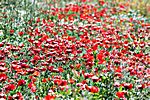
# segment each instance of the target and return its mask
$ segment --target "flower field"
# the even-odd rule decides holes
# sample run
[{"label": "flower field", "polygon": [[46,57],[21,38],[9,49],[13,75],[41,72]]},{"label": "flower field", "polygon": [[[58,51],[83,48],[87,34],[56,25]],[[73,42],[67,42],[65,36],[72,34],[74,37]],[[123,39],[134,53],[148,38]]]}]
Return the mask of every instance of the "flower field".
[{"label": "flower field", "polygon": [[[1,0],[0,3],[0,100],[149,100],[150,98],[150,55],[149,56],[150,48],[150,2],[146,2],[144,10],[140,10],[141,7],[130,5],[136,2],[129,3],[130,0],[51,0]],[[138,1],[138,5],[144,5],[144,3],[140,4]]]}]

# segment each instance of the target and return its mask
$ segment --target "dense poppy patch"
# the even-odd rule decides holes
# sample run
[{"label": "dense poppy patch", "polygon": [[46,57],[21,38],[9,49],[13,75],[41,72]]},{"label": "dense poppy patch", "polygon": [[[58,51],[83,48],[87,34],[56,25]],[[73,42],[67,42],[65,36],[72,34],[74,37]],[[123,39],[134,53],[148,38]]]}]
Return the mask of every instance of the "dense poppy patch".
[{"label": "dense poppy patch", "polygon": [[[26,2],[17,0],[16,3],[11,1],[9,6],[6,2],[2,2],[3,8],[0,12],[0,18],[3,24],[2,26],[0,22],[0,99],[5,100],[56,100],[62,100],[66,99],[70,100],[79,100],[86,99],[90,100],[113,99],[117,100],[121,99],[125,100],[132,99],[142,99],[146,100],[149,98],[148,94],[150,85],[149,78],[150,71],[149,66],[150,62],[149,49],[149,44],[150,22],[149,18],[142,16],[138,11],[130,9],[128,3],[116,2],[112,0],[80,0],[64,4],[63,7],[57,7],[57,3],[55,0],[48,3],[36,1],[32,2],[30,1]],[[15,6],[19,4],[22,5],[22,3],[25,4],[23,7]]]}]

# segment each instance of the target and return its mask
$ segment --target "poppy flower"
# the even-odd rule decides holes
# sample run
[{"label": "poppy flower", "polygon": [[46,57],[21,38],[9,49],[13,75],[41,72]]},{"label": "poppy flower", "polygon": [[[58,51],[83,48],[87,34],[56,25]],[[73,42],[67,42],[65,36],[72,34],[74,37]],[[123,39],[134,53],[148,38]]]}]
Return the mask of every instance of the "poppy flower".
[{"label": "poppy flower", "polygon": [[76,86],[79,87],[83,86],[83,84],[81,83],[77,83]]},{"label": "poppy flower", "polygon": [[74,65],[72,65],[68,66],[72,69],[74,68]]},{"label": "poppy flower", "polygon": [[88,90],[90,92],[94,93],[98,93],[99,92],[99,88],[95,86],[90,86],[86,85],[85,87],[87,91]]},{"label": "poppy flower", "polygon": [[0,82],[5,81],[7,79],[7,75],[2,73],[0,75]]},{"label": "poppy flower", "polygon": [[24,33],[22,31],[17,33],[20,35],[21,37]]},{"label": "poppy flower", "polygon": [[29,68],[30,66],[25,63],[22,63],[20,64],[22,68]]},{"label": "poppy flower", "polygon": [[145,84],[140,85],[136,86],[139,88],[137,89],[144,89],[145,88]]},{"label": "poppy flower", "polygon": [[40,59],[41,58],[37,55],[35,55],[33,59],[35,60],[35,61]]},{"label": "poppy flower", "polygon": [[15,90],[16,86],[13,84],[9,84],[4,86],[6,92],[8,92],[14,90]]},{"label": "poppy flower", "polygon": [[124,98],[125,93],[122,91],[118,91],[120,92],[116,92],[116,96],[118,96],[118,98]]},{"label": "poppy flower", "polygon": [[58,17],[59,20],[63,19],[65,16],[64,14],[59,14]]},{"label": "poppy flower", "polygon": [[36,92],[36,85],[32,82],[31,82],[28,84],[28,88],[30,88],[32,92]]},{"label": "poppy flower", "polygon": [[21,86],[26,84],[26,81],[22,79],[18,81],[18,86]]},{"label": "poppy flower", "polygon": [[43,100],[54,100],[56,97],[57,96],[46,95]]},{"label": "poppy flower", "polygon": [[75,80],[74,79],[70,79],[69,82],[71,84],[75,83]]},{"label": "poppy flower", "polygon": [[14,32],[13,28],[12,30],[11,28],[10,33],[13,34]]},{"label": "poppy flower", "polygon": [[82,2],[86,2],[88,0],[81,0]]},{"label": "poppy flower", "polygon": [[98,44],[94,44],[92,48],[94,51],[98,49]]},{"label": "poppy flower", "polygon": [[40,72],[38,71],[34,71],[33,76],[37,76],[37,78],[40,74]]},{"label": "poppy flower", "polygon": [[87,79],[85,78],[90,78],[95,75],[87,73],[86,73],[84,73],[84,78]]},{"label": "poppy flower", "polygon": [[36,21],[36,23],[39,23],[40,22],[40,18],[37,18]]},{"label": "poppy flower", "polygon": [[63,86],[66,86],[67,84],[67,80],[62,80],[62,83],[59,85]]},{"label": "poppy flower", "polygon": [[43,35],[42,39],[41,37],[40,40],[42,42],[48,39],[48,35]]},{"label": "poppy flower", "polygon": [[92,82],[98,82],[100,79],[96,76],[94,76],[90,78],[94,81]]},{"label": "poppy flower", "polygon": [[105,1],[101,0],[97,1],[99,2],[99,4],[103,6],[105,3]]},{"label": "poppy flower", "polygon": [[2,92],[0,92],[0,99],[5,100],[6,100],[6,95]]},{"label": "poppy flower", "polygon": [[13,99],[22,100],[23,100],[23,97],[21,93],[19,92],[17,92],[14,96],[13,94]]},{"label": "poppy flower", "polygon": [[47,81],[46,77],[45,79],[44,77],[42,80],[43,83],[46,83]]},{"label": "poppy flower", "polygon": [[104,61],[103,58],[103,54],[101,53],[100,52],[97,56],[97,57],[99,61]]},{"label": "poppy flower", "polygon": [[9,69],[1,66],[0,66],[0,72],[5,72]]},{"label": "poppy flower", "polygon": [[1,47],[5,44],[3,42],[0,42],[0,47]]},{"label": "poppy flower", "polygon": [[13,96],[8,96],[8,100],[13,100]]},{"label": "poppy flower", "polygon": [[98,93],[99,92],[99,88],[95,86],[93,86],[90,88],[90,92],[94,93]]},{"label": "poppy flower", "polygon": [[121,67],[117,67],[115,71],[116,73],[118,73],[116,72],[121,73],[121,69],[122,71]]},{"label": "poppy flower", "polygon": [[69,15],[68,18],[69,21],[73,21],[74,20],[74,16],[73,15]]},{"label": "poppy flower", "polygon": [[81,66],[81,64],[76,64],[76,68],[79,69]]},{"label": "poppy flower", "polygon": [[54,67],[55,66],[49,66],[46,68],[50,71],[53,71]]},{"label": "poppy flower", "polygon": [[58,69],[60,73],[64,72],[64,69],[62,67],[58,67]]},{"label": "poppy flower", "polygon": [[128,89],[132,89],[133,85],[129,83],[124,83],[123,86]]},{"label": "poppy flower", "polygon": [[120,83],[119,82],[115,82],[114,85],[116,87],[120,87]]},{"label": "poppy flower", "polygon": [[116,72],[115,75],[117,77],[122,78],[123,77],[122,73],[120,73]]},{"label": "poppy flower", "polygon": [[62,83],[62,80],[60,79],[54,79],[53,82],[54,80],[54,84],[59,85],[63,84]]}]

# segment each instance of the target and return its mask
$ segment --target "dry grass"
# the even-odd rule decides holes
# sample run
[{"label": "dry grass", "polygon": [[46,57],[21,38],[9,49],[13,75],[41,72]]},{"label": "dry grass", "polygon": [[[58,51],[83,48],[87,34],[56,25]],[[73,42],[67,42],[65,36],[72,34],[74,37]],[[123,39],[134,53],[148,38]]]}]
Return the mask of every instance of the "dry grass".
[{"label": "dry grass", "polygon": [[132,9],[139,10],[141,14],[145,16],[150,17],[150,0],[113,0],[118,3],[123,3],[129,6],[129,9]]}]

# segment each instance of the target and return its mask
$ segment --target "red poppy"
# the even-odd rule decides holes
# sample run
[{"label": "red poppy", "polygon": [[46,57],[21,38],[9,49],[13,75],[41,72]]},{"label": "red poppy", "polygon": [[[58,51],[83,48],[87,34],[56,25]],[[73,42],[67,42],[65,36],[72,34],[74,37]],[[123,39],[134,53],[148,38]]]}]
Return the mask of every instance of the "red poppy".
[{"label": "red poppy", "polygon": [[37,18],[36,21],[36,23],[39,23],[40,22],[40,18]]},{"label": "red poppy", "polygon": [[82,2],[86,2],[86,0],[81,0]]},{"label": "red poppy", "polygon": [[53,71],[54,67],[55,66],[49,66],[46,68],[50,71]]},{"label": "red poppy", "polygon": [[94,81],[92,82],[98,82],[100,80],[97,76],[93,76],[91,79]]},{"label": "red poppy", "polygon": [[58,67],[58,69],[60,73],[64,72],[64,69],[62,67]]},{"label": "red poppy", "polygon": [[136,86],[139,88],[137,89],[144,89],[145,88],[145,84],[140,85]]},{"label": "red poppy", "polygon": [[99,88],[95,86],[93,86],[90,88],[90,92],[94,93],[98,93],[99,92]]},{"label": "red poppy", "polygon": [[23,97],[21,93],[19,92],[16,93],[18,94],[13,95],[13,99],[22,100],[23,100]]},{"label": "red poppy", "polygon": [[0,82],[5,81],[7,79],[7,75],[2,73],[1,75],[0,73]]},{"label": "red poppy", "polygon": [[101,53],[100,52],[97,56],[98,60],[102,60],[103,58],[103,54]]},{"label": "red poppy", "polygon": [[77,83],[76,86],[79,87],[83,86],[83,84],[81,83]]},{"label": "red poppy", "polygon": [[37,76],[35,77],[40,76],[40,72],[38,71],[34,71],[33,76]]},{"label": "red poppy", "polygon": [[22,31],[17,33],[20,35],[21,37],[24,33]]},{"label": "red poppy", "polygon": [[118,96],[120,98],[124,98],[125,93],[121,91],[117,92],[116,91],[116,96]]},{"label": "red poppy", "polygon": [[4,87],[7,93],[8,92],[14,90],[15,90],[16,86],[13,84],[9,84],[5,86]]},{"label": "red poppy", "polygon": [[69,82],[71,84],[75,83],[75,80],[74,79],[70,79]]},{"label": "red poppy", "polygon": [[18,81],[18,86],[21,86],[26,84],[26,81],[22,79]]},{"label": "red poppy", "polygon": [[98,44],[94,44],[92,48],[94,51],[98,49]]},{"label": "red poppy", "polygon": [[36,85],[32,82],[31,82],[28,84],[28,88],[30,88],[32,92],[36,92]]},{"label": "red poppy", "polygon": [[122,85],[124,86],[124,87],[128,89],[132,89],[133,85],[129,83],[126,83]]},{"label": "red poppy", "polygon": [[74,20],[74,16],[73,15],[69,15],[68,18],[69,21],[73,21]]},{"label": "red poppy", "polygon": [[123,77],[122,73],[117,73],[119,72],[115,73],[115,76],[121,78]]},{"label": "red poppy", "polygon": [[13,96],[8,96],[8,100],[13,100]]},{"label": "red poppy", "polygon": [[0,47],[1,47],[5,44],[3,42],[0,42]]},{"label": "red poppy", "polygon": [[90,92],[94,93],[98,93],[99,92],[99,88],[95,86],[90,86],[86,85],[85,88]]},{"label": "red poppy", "polygon": [[84,78],[90,78],[95,75],[92,74],[86,73],[85,73],[84,74]]},{"label": "red poppy", "polygon": [[2,92],[0,92],[0,99],[5,100],[6,100],[6,95]]},{"label": "red poppy", "polygon": [[43,100],[53,100],[57,97],[55,96],[54,96],[49,95],[45,96]]},{"label": "red poppy", "polygon": [[47,81],[46,77],[45,79],[44,77],[42,80],[43,83],[46,83]]},{"label": "red poppy", "polygon": [[35,30],[36,34],[39,34],[40,33],[40,29],[36,28]]},{"label": "red poppy", "polygon": [[116,73],[118,73],[116,72],[121,73],[121,69],[122,71],[121,67],[117,67],[115,71]]},{"label": "red poppy", "polygon": [[99,0],[99,4],[103,6],[105,4],[104,0]]},{"label": "red poppy", "polygon": [[0,66],[0,72],[5,72],[9,69],[1,66]]},{"label": "red poppy", "polygon": [[41,37],[40,40],[42,42],[48,39],[48,35],[43,35],[42,39]]},{"label": "red poppy", "polygon": [[11,28],[10,33],[13,34],[14,32],[13,28],[12,30]]},{"label": "red poppy", "polygon": [[59,20],[63,19],[65,16],[64,14],[59,14],[58,17]]},{"label": "red poppy", "polygon": [[63,84],[62,83],[62,80],[60,79],[54,79],[53,82],[54,80],[54,84],[59,85]]},{"label": "red poppy", "polygon": [[59,85],[63,86],[66,86],[67,84],[67,80],[62,80],[62,83]]},{"label": "red poppy", "polygon": [[25,63],[22,63],[20,64],[22,68],[29,68],[30,66]]},{"label": "red poppy", "polygon": [[76,68],[79,69],[81,66],[81,64],[76,64]]},{"label": "red poppy", "polygon": [[35,55],[33,59],[35,60],[35,61],[40,59],[41,58],[37,55]]}]

